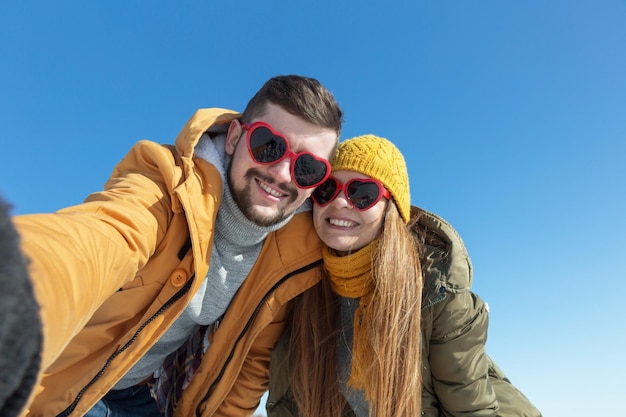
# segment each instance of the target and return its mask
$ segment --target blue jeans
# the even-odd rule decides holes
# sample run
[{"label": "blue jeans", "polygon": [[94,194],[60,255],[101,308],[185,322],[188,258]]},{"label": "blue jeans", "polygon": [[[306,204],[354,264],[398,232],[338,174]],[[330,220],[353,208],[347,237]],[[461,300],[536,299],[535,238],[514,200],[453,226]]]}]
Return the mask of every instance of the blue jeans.
[{"label": "blue jeans", "polygon": [[90,410],[85,415],[85,417],[157,417],[162,416],[154,398],[151,395],[149,386],[146,384],[133,386],[122,390],[111,390]]}]

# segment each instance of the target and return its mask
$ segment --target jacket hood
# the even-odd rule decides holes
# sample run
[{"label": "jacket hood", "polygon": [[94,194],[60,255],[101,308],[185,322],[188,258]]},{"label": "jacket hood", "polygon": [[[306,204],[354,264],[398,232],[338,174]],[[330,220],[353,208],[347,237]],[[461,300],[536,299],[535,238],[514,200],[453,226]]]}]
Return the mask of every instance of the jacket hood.
[{"label": "jacket hood", "polygon": [[433,294],[440,294],[449,291],[455,293],[467,291],[471,288],[473,273],[472,264],[462,239],[456,231],[447,221],[436,215],[418,207],[412,206],[410,226],[414,232],[420,236],[420,240],[423,244],[423,250],[421,258],[424,277],[424,288],[427,293]]},{"label": "jacket hood", "polygon": [[229,124],[232,120],[240,118],[241,114],[231,110],[219,108],[204,108],[197,110],[184,126],[178,135],[175,144],[176,149],[183,158],[192,158],[194,153],[194,149],[202,136],[205,132],[226,133]]}]

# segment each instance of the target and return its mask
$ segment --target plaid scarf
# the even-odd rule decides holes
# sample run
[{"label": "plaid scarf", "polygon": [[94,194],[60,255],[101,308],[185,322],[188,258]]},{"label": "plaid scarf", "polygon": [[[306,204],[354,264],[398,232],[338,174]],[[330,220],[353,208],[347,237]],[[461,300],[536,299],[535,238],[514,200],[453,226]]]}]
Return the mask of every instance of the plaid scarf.
[{"label": "plaid scarf", "polygon": [[197,326],[195,330],[184,344],[166,358],[161,366],[154,374],[154,383],[152,387],[152,394],[165,417],[171,417],[184,391],[191,381],[193,376],[201,363],[202,357],[209,345],[208,336],[211,326]]}]

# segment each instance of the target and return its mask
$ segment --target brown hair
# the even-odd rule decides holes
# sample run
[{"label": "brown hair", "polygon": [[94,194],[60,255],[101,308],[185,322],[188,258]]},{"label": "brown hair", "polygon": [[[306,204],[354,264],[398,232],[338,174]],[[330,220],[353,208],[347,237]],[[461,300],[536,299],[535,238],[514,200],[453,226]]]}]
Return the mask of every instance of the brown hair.
[{"label": "brown hair", "polygon": [[338,138],[341,132],[343,112],[334,98],[333,94],[316,79],[295,75],[285,75],[274,77],[268,80],[247,104],[242,116],[242,120],[248,122],[264,115],[267,103],[272,103],[281,107],[288,112],[313,124],[335,130]]},{"label": "brown hair", "polygon": [[[389,203],[385,215],[385,219],[379,242],[373,256],[371,273],[375,288],[372,300],[365,310],[362,322],[362,337],[359,342],[369,345],[363,350],[372,353],[371,357],[360,359],[353,351],[353,360],[365,377],[365,394],[369,401],[370,415],[410,417],[419,415],[421,410],[421,379],[420,342],[422,276],[419,258],[419,245],[400,215],[395,204]],[[339,391],[337,380],[337,363],[336,354],[337,332],[335,319],[338,314],[338,298],[331,290],[326,276],[320,284],[298,298],[293,308],[291,342],[291,359],[294,365],[293,392],[302,416],[341,416],[345,401]]]}]

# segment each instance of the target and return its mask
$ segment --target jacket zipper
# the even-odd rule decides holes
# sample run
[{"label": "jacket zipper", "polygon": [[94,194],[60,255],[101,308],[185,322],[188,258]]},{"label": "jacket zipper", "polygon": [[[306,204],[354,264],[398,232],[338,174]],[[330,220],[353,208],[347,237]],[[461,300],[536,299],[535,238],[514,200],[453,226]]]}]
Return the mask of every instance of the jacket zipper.
[{"label": "jacket zipper", "polygon": [[439,293],[436,297],[432,298],[430,298],[422,305],[421,310],[424,310],[433,306],[437,304],[445,299],[447,295],[447,288],[442,286],[441,288],[440,286],[438,293]]},{"label": "jacket zipper", "polygon": [[201,407],[208,399],[210,395],[220,381],[232,359],[237,346],[249,329],[252,323],[265,302],[281,285],[289,279],[304,272],[308,271],[322,264],[324,260],[320,259],[303,267],[289,273],[272,286],[257,305],[254,311],[234,343],[232,348],[217,377],[210,386],[206,393],[196,408],[196,416],[201,417]]},{"label": "jacket zipper", "polygon": [[67,417],[74,411],[83,394],[103,375],[113,360],[131,346],[143,330],[145,328],[157,317],[165,311],[186,294],[190,288],[195,276],[196,275],[192,275],[185,285],[152,316],[140,326],[131,339],[123,346],[111,355],[100,370],[92,380],[80,390],[73,402],[63,411],[56,417]]}]

